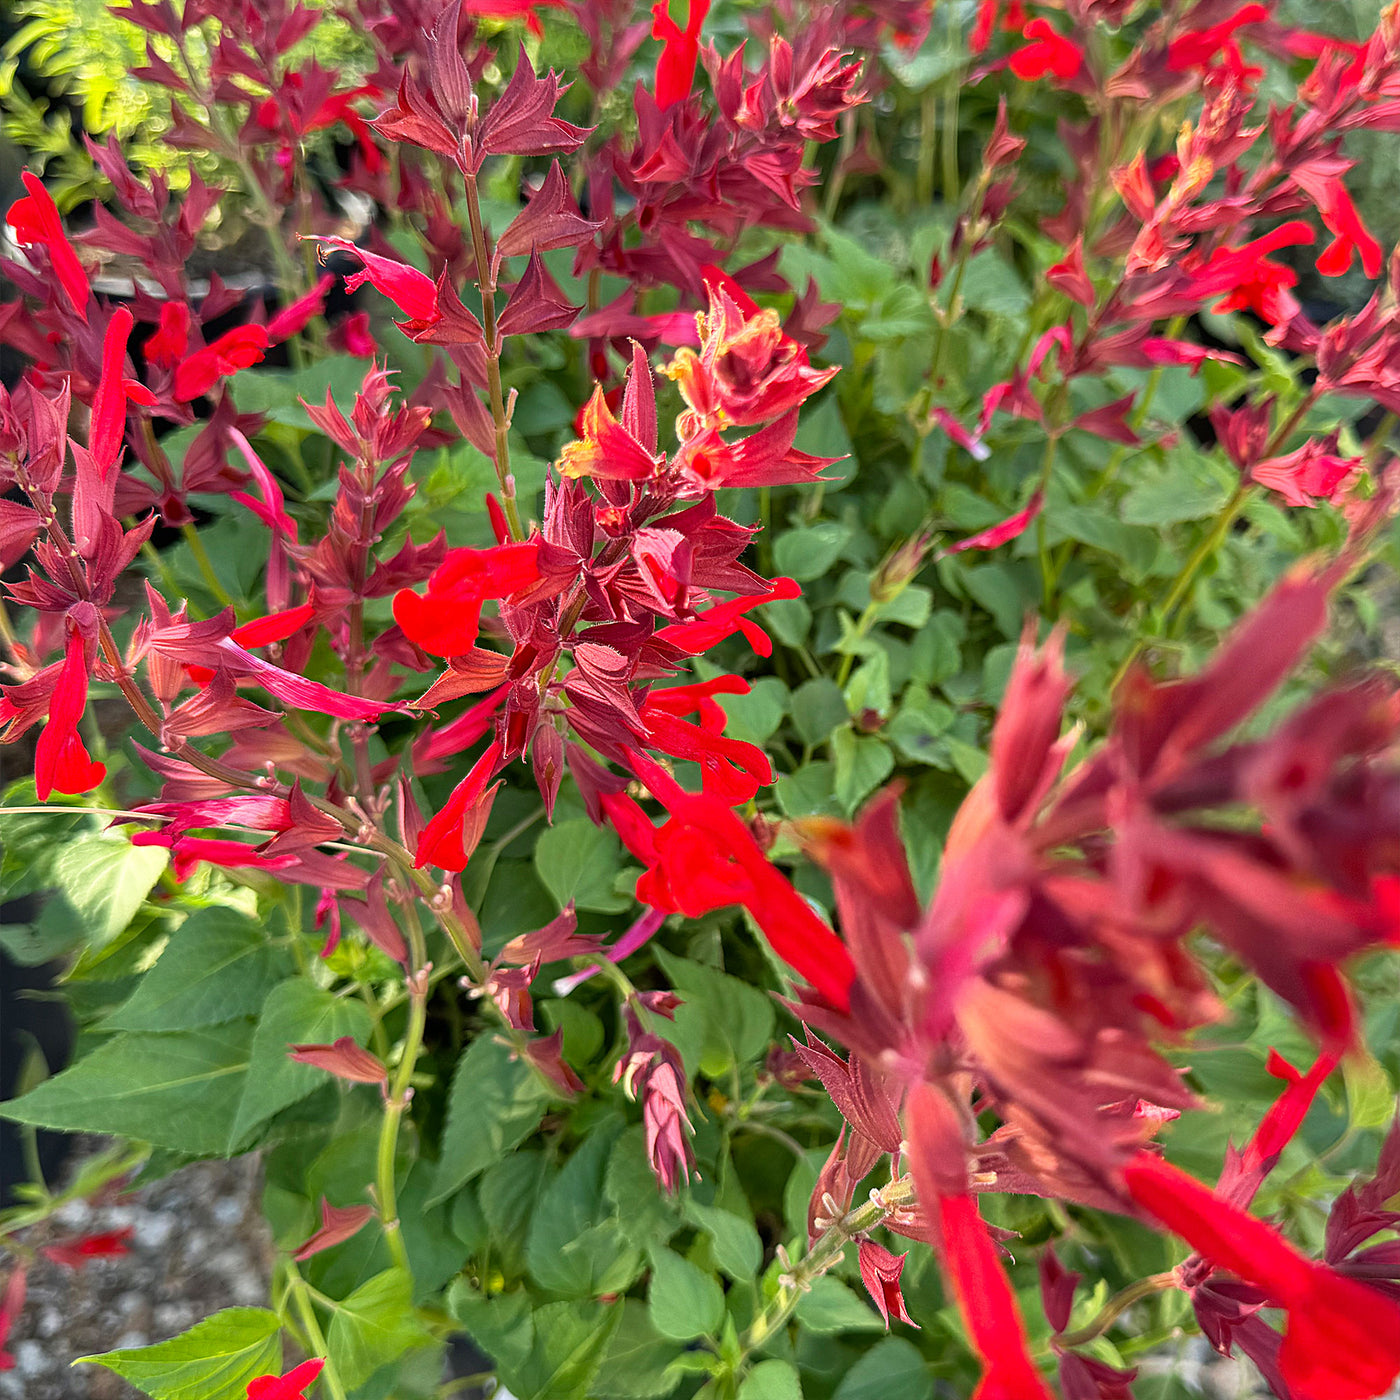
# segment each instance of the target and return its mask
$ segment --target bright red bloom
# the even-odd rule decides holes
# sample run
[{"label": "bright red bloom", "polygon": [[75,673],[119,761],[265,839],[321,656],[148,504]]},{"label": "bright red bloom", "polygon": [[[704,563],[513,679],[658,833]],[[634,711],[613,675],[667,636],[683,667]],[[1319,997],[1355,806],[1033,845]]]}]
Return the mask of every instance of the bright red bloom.
[{"label": "bright red bloom", "polygon": [[84,640],[76,629],[70,627],[66,635],[64,661],[51,699],[48,722],[37,740],[35,759],[36,796],[45,802],[53,791],[73,795],[87,792],[98,786],[107,775],[105,765],[92,759],[85,748],[77,727],[85,710],[89,683]]},{"label": "bright red bloom", "polygon": [[1335,237],[1319,257],[1316,265],[1319,272],[1326,276],[1340,276],[1350,269],[1354,254],[1359,254],[1365,275],[1370,278],[1380,276],[1385,254],[1380,244],[1365,225],[1340,177],[1321,177],[1304,168],[1294,173],[1293,179],[1312,198],[1325,225]]},{"label": "bright red bloom", "polygon": [[[773,769],[762,749],[743,741],[723,737],[727,714],[712,697],[717,693],[744,694],[751,688],[738,676],[721,676],[702,684],[680,686],[652,692],[638,709],[646,731],[648,747],[673,757],[699,764],[704,775],[704,787],[734,806],[749,801],[761,787],[773,782]],[[687,723],[680,717],[698,711],[700,724]]]},{"label": "bright red bloom", "polygon": [[21,178],[29,193],[11,205],[5,220],[14,230],[16,241],[23,246],[43,245],[47,248],[52,266],[60,286],[73,309],[85,322],[90,290],[86,274],[65,234],[56,205],[40,179],[29,171],[22,171]]},{"label": "bright red bloom", "polygon": [[663,110],[686,99],[691,92],[699,53],[699,38],[701,29],[710,7],[710,0],[688,0],[687,22],[683,31],[669,13],[671,0],[656,0],[652,8],[653,20],[652,37],[662,41],[663,47],[657,66],[654,96],[658,107]]},{"label": "bright red bloom", "polygon": [[538,540],[480,550],[467,548],[454,549],[429,578],[427,592],[423,596],[406,589],[394,595],[393,616],[409,640],[431,654],[450,658],[470,651],[476,640],[482,604],[486,599],[507,597],[539,581]]},{"label": "bright red bloom", "polygon": [[131,842],[133,846],[163,846],[171,851],[172,872],[177,881],[185,881],[202,862],[228,869],[248,868],[273,872],[284,871],[297,863],[296,855],[266,856],[245,842],[230,839],[184,836],[172,837],[163,832],[145,832],[132,835]]},{"label": "bright red bloom", "polygon": [[162,368],[174,368],[186,355],[191,316],[186,302],[166,301],[161,307],[157,329],[145,341],[143,351],[149,364]]},{"label": "bright red bloom", "polygon": [[113,314],[104,336],[101,376],[92,405],[89,449],[103,479],[115,464],[122,447],[128,398],[150,407],[156,402],[154,395],[141,383],[123,377],[128,339],[134,323],[131,312],[125,307],[119,307]]},{"label": "bright red bloom", "polygon": [[759,656],[771,655],[772,643],[765,632],[742,614],[770,601],[795,599],[801,596],[800,586],[790,578],[779,578],[772,581],[766,592],[736,598],[716,605],[699,614],[693,621],[669,625],[659,630],[655,636],[690,655],[700,655],[737,631],[743,634]]},{"label": "bright red bloom", "polygon": [[1187,30],[1168,43],[1167,66],[1173,72],[1207,69],[1216,58],[1223,59],[1223,70],[1251,80],[1262,73],[1262,69],[1246,68],[1233,35],[1245,25],[1267,22],[1270,17],[1268,8],[1259,2],[1243,5],[1236,13],[1217,24],[1198,30]]},{"label": "bright red bloom", "polygon": [[420,835],[415,856],[415,868],[431,865],[454,872],[464,869],[481,834],[491,795],[488,786],[501,764],[504,748],[498,739],[489,746],[453,791],[444,807],[431,820]]},{"label": "bright red bloom", "polygon": [[656,829],[633,799],[619,793],[601,795],[602,806],[627,848],[650,867],[638,882],[637,897],[643,903],[692,918],[732,904],[746,908],[775,951],[833,1006],[846,1011],[856,968],[841,939],[820,919],[777,868],[770,864],[748,829],[722,800],[708,793],[688,794],[657,764],[635,750],[628,755],[634,771],[669,812],[671,819]]},{"label": "bright red bloom", "polygon": [[1205,299],[1225,292],[1215,309],[1220,314],[1235,310],[1251,310],[1271,326],[1287,325],[1301,309],[1290,291],[1297,281],[1296,275],[1284,265],[1272,261],[1265,255],[1286,246],[1313,242],[1316,234],[1308,224],[1294,219],[1241,246],[1217,250],[1204,265],[1193,273],[1192,293]]},{"label": "bright red bloom", "polygon": [[41,1252],[50,1260],[70,1268],[80,1268],[93,1258],[119,1257],[130,1253],[127,1242],[134,1232],[131,1226],[111,1231],[87,1235],[73,1241],[42,1247]]},{"label": "bright red bloom", "polygon": [[1123,1170],[1123,1178],[1133,1200],[1212,1263],[1259,1287],[1288,1314],[1287,1330],[1279,1354],[1279,1369],[1291,1390],[1314,1400],[1366,1400],[1385,1391],[1400,1373],[1400,1306],[1373,1289],[1301,1255],[1271,1226],[1223,1200],[1202,1183],[1153,1154],[1139,1152]]},{"label": "bright red bloom", "polygon": [[321,277],[311,290],[278,312],[266,326],[270,342],[276,344],[301,331],[312,319],[323,311],[326,294],[334,284],[334,277],[328,273]]},{"label": "bright red bloom", "polygon": [[1053,1400],[1053,1392],[1030,1358],[1024,1325],[1012,1290],[974,1196],[966,1193],[938,1196],[937,1207],[941,1238],[940,1263],[950,1284],[972,1343],[984,1366],[984,1373],[972,1400]]},{"label": "bright red bloom", "polygon": [[354,291],[367,281],[396,305],[410,319],[398,325],[406,334],[413,335],[426,330],[442,318],[436,285],[431,277],[413,267],[368,251],[341,237],[322,236],[313,240],[352,254],[363,262],[362,270],[344,277],[347,291]]},{"label": "bright red bloom", "polygon": [[1032,42],[1011,55],[1009,63],[1014,74],[1023,80],[1036,80],[1050,73],[1063,81],[1074,77],[1082,66],[1083,54],[1075,44],[1060,33],[1044,17],[1034,17],[1026,24],[1022,32],[1024,37]]},{"label": "bright red bloom", "polygon": [[250,323],[231,329],[209,345],[183,359],[176,368],[173,395],[176,401],[187,402],[206,394],[220,379],[261,362],[270,344],[266,327]]},{"label": "bright red bloom", "polygon": [[304,1390],[316,1380],[325,1364],[325,1359],[315,1358],[302,1363],[282,1377],[266,1376],[256,1378],[249,1383],[246,1390],[247,1400],[305,1400]]}]

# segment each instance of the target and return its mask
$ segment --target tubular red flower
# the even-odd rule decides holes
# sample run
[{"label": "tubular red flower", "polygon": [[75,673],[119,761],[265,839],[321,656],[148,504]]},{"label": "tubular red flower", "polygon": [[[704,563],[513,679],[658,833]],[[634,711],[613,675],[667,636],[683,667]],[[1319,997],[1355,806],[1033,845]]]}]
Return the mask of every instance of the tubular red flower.
[{"label": "tubular red flower", "polygon": [[358,1083],[384,1083],[388,1077],[388,1071],[378,1058],[358,1045],[351,1036],[342,1036],[332,1044],[295,1044],[288,1046],[288,1057],[294,1061],[316,1067],[345,1080]]},{"label": "tubular red flower", "polygon": [[120,1229],[87,1235],[74,1240],[42,1247],[41,1252],[49,1259],[66,1267],[75,1269],[83,1267],[92,1258],[120,1257],[129,1253],[128,1242],[134,1232],[132,1226]]},{"label": "tubular red flower", "polygon": [[737,631],[742,632],[758,655],[769,656],[772,650],[771,640],[758,626],[742,615],[767,602],[792,599],[802,596],[800,586],[791,578],[779,578],[772,581],[764,593],[748,595],[715,605],[701,613],[693,621],[669,625],[659,630],[655,636],[689,655],[700,655]]},{"label": "tubular red flower", "polygon": [[776,867],[770,864],[747,827],[724,802],[709,793],[688,794],[657,764],[636,750],[628,750],[632,768],[672,817],[648,836],[640,822],[650,825],[635,804],[617,795],[603,797],[604,809],[613,819],[627,846],[652,866],[637,884],[638,899],[651,906],[693,917],[733,904],[749,911],[774,951],[834,1007],[846,1011],[856,969],[845,944],[817,915]]},{"label": "tubular red flower", "polygon": [[314,1358],[300,1364],[290,1372],[280,1377],[266,1376],[256,1378],[247,1385],[247,1400],[305,1400],[303,1391],[316,1380],[325,1364],[323,1358]]},{"label": "tubular red flower", "polygon": [[983,1362],[984,1373],[972,1400],[1054,1400],[1052,1391],[1031,1360],[1024,1326],[1015,1297],[979,1210],[976,1198],[968,1193],[938,1196],[937,1205],[941,1236],[940,1263],[950,1284],[974,1348]]},{"label": "tubular red flower", "polygon": [[128,339],[134,323],[132,313],[125,307],[119,307],[113,314],[104,336],[101,373],[92,408],[89,449],[104,480],[116,462],[122,447],[128,398],[150,407],[156,402],[154,395],[140,382],[123,378]]},{"label": "tubular red flower", "polygon": [[413,267],[368,251],[341,237],[323,236],[312,240],[320,244],[327,244],[358,257],[363,263],[362,270],[345,277],[346,290],[353,291],[367,281],[403,311],[409,320],[399,326],[409,334],[426,329],[441,319],[436,285],[432,278]]},{"label": "tubular red flower", "polygon": [[464,870],[471,853],[466,840],[465,823],[486,794],[488,785],[501,766],[504,745],[498,740],[491,744],[453,791],[444,807],[431,820],[420,835],[415,856],[415,868],[431,865],[454,872]]},{"label": "tubular red flower", "polygon": [[36,796],[45,802],[53,791],[71,795],[87,792],[98,786],[106,776],[106,766],[90,757],[76,728],[85,710],[88,690],[88,673],[83,639],[76,629],[69,628],[65,643],[65,656],[51,700],[48,721],[36,744],[35,765]]},{"label": "tubular red flower", "polygon": [[201,350],[197,351],[183,359],[176,368],[173,395],[176,401],[187,402],[205,395],[220,379],[261,362],[270,344],[266,327],[250,323],[232,329]]},{"label": "tubular red flower", "polygon": [[184,302],[166,301],[161,307],[157,328],[144,342],[143,352],[149,364],[172,370],[184,357],[188,346],[188,336],[191,319],[188,305]]},{"label": "tubular red flower", "polygon": [[420,595],[406,588],[395,595],[392,609],[396,621],[410,641],[431,654],[448,657],[466,654],[475,644],[482,604],[488,598],[505,598],[539,580],[538,540],[518,544],[502,545],[482,550],[466,548],[452,550],[430,577],[426,594]]},{"label": "tubular red flower", "polygon": [[86,322],[86,306],[91,294],[87,277],[64,231],[57,208],[42,181],[30,171],[23,171],[20,176],[29,194],[12,204],[5,219],[14,230],[16,241],[26,247],[41,245],[46,247],[60,287],[75,312]]},{"label": "tubular red flower", "polygon": [[1004,520],[974,535],[947,547],[941,551],[939,557],[970,550],[994,549],[1019,537],[1037,517],[1043,505],[1043,493],[1038,488],[1023,509]]},{"label": "tubular red flower", "polygon": [[1014,74],[1022,80],[1036,80],[1049,73],[1064,81],[1076,75],[1083,63],[1083,53],[1074,43],[1059,33],[1044,17],[1034,17],[1026,24],[1022,32],[1025,39],[1033,41],[1010,56],[1009,64]]},{"label": "tubular red flower", "polygon": [[1123,1170],[1123,1180],[1133,1200],[1212,1263],[1265,1291],[1289,1316],[1278,1367],[1291,1389],[1314,1400],[1366,1400],[1385,1391],[1400,1373],[1400,1306],[1378,1292],[1298,1253],[1273,1227],[1228,1203],[1200,1182],[1153,1154],[1138,1152]]},{"label": "tubular red flower", "polygon": [[692,88],[699,52],[699,38],[701,29],[710,7],[710,0],[689,0],[686,25],[683,31],[670,15],[670,0],[657,0],[652,8],[653,20],[652,37],[662,41],[663,47],[657,66],[654,96],[658,107],[664,110],[688,97]]}]

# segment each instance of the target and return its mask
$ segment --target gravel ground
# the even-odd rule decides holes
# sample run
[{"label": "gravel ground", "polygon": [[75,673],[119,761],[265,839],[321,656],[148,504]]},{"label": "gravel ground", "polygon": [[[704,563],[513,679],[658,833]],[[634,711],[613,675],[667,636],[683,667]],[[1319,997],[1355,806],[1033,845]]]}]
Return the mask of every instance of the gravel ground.
[{"label": "gravel ground", "polygon": [[126,1400],[141,1394],[102,1366],[69,1367],[75,1357],[118,1348],[140,1346],[170,1338],[221,1307],[265,1304],[273,1254],[260,1211],[261,1173],[257,1158],[195,1164],[138,1191],[104,1196],[97,1203],[73,1202],[25,1238],[32,1244],[131,1227],[128,1255],[109,1259],[94,1259],[75,1271],[41,1257],[30,1271],[26,1307],[9,1341],[16,1367],[0,1375],[0,1400]]}]

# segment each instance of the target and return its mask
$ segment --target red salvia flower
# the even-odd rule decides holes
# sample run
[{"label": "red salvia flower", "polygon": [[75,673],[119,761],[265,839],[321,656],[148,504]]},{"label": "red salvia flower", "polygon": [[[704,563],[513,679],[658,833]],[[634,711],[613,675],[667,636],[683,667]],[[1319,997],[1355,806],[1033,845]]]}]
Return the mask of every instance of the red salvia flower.
[{"label": "red salvia flower", "polygon": [[423,596],[406,589],[394,595],[393,616],[409,640],[431,654],[446,657],[462,655],[471,650],[476,640],[482,603],[489,598],[505,598],[530,586],[541,578],[538,563],[538,540],[480,550],[467,548],[453,550],[429,578],[427,592]]},{"label": "red salvia flower", "polygon": [[1214,309],[1220,314],[1235,310],[1250,310],[1272,326],[1286,325],[1299,313],[1299,305],[1289,292],[1298,280],[1290,268],[1270,260],[1266,255],[1283,247],[1314,242],[1315,231],[1302,221],[1293,220],[1246,244],[1216,251],[1204,265],[1192,273],[1191,295],[1206,298],[1225,293]]},{"label": "red salvia flower", "polygon": [[88,279],[64,231],[56,205],[40,179],[29,171],[23,171],[20,176],[29,194],[13,203],[7,214],[7,222],[14,231],[17,243],[27,247],[41,245],[47,248],[52,266],[60,287],[72,308],[83,320],[87,320],[86,307],[90,294]]},{"label": "red salvia flower", "polygon": [[653,18],[652,37],[662,41],[663,47],[657,66],[654,96],[658,107],[663,110],[686,99],[690,95],[699,54],[699,36],[710,7],[710,0],[689,0],[686,25],[683,31],[670,14],[671,0],[657,0],[652,9]]},{"label": "red salvia flower", "polygon": [[166,301],[161,306],[157,328],[144,342],[143,351],[148,363],[159,368],[172,369],[186,356],[191,318],[188,304],[182,301]]},{"label": "red salvia flower", "polygon": [[229,330],[206,347],[186,357],[176,366],[173,395],[178,402],[188,402],[205,394],[221,379],[260,362],[271,344],[265,326],[249,323]]},{"label": "red salvia flower", "polygon": [[1019,537],[1039,515],[1043,505],[1043,492],[1037,488],[1024,508],[1011,516],[969,537],[944,548],[940,553],[939,557],[971,550],[988,550],[997,548]]},{"label": "red salvia flower", "polygon": [[250,1381],[246,1389],[247,1400],[305,1400],[304,1392],[319,1376],[325,1364],[323,1358],[314,1358],[302,1363],[281,1377],[263,1376]]},{"label": "red salvia flower", "polygon": [[1070,79],[1078,73],[1083,63],[1083,54],[1073,42],[1061,34],[1044,17],[1034,17],[1026,24],[1022,32],[1024,37],[1031,42],[1011,55],[1009,63],[1014,74],[1020,79],[1029,81],[1039,79],[1049,73],[1062,80]]},{"label": "red salvia flower", "polygon": [[408,316],[407,322],[397,323],[406,334],[412,335],[426,331],[443,318],[438,301],[438,288],[431,277],[411,266],[368,251],[341,237],[324,236],[313,240],[354,255],[363,263],[362,269],[345,277],[346,291],[353,291],[368,281]]},{"label": "red salvia flower", "polygon": [[800,586],[790,578],[777,578],[762,593],[744,596],[716,605],[698,614],[693,621],[670,625],[659,630],[657,637],[689,655],[700,655],[737,631],[743,634],[758,655],[769,656],[773,645],[765,632],[743,615],[756,607],[771,601],[795,599],[801,596]]},{"label": "red salvia flower", "polygon": [[578,416],[576,427],[579,438],[565,445],[556,464],[560,474],[566,477],[587,477],[619,481],[639,481],[654,477],[664,462],[664,458],[647,449],[615,417],[601,386],[595,386],[595,391]]},{"label": "red salvia flower", "polygon": [[524,17],[528,31],[537,37],[543,36],[543,27],[536,10],[548,7],[564,7],[565,0],[462,0],[461,9],[463,13],[486,17],[507,19]]},{"label": "red salvia flower", "polygon": [[764,855],[747,826],[721,800],[710,794],[688,794],[657,764],[639,752],[629,751],[630,764],[649,790],[669,810],[670,820],[655,829],[640,808],[623,793],[604,794],[601,805],[628,849],[651,867],[638,882],[637,896],[643,903],[693,918],[722,907],[739,904],[750,913],[775,951],[833,1006],[845,1011],[856,970],[846,947]]},{"label": "red salvia flower", "polygon": [[87,792],[98,786],[106,776],[105,765],[92,759],[85,747],[77,727],[85,710],[89,683],[84,639],[70,623],[65,640],[65,656],[51,700],[48,721],[37,742],[35,757],[36,796],[45,802],[53,791],[73,795]]},{"label": "red salvia flower", "polygon": [[1400,1372],[1400,1306],[1373,1289],[1299,1254],[1274,1228],[1225,1201],[1203,1184],[1155,1155],[1139,1152],[1123,1170],[1123,1179],[1133,1200],[1212,1263],[1261,1288],[1289,1316],[1278,1368],[1291,1390],[1312,1400],[1366,1400],[1387,1390]]},{"label": "red salvia flower", "polygon": [[1335,237],[1317,260],[1317,270],[1326,276],[1340,276],[1350,269],[1354,255],[1359,255],[1366,276],[1372,278],[1379,276],[1384,260],[1384,253],[1380,244],[1367,228],[1339,176],[1320,176],[1305,167],[1294,172],[1293,179],[1313,199],[1324,224]]},{"label": "red salvia flower", "polygon": [[101,475],[104,479],[116,462],[122,446],[128,398],[146,406],[155,405],[155,396],[138,381],[126,379],[123,374],[127,351],[127,342],[134,323],[131,312],[125,307],[119,307],[113,314],[104,336],[101,376],[93,402],[88,446]]},{"label": "red salvia flower", "polygon": [[415,869],[430,864],[455,873],[464,869],[480,836],[490,798],[488,785],[501,766],[504,745],[497,739],[481,756],[453,791],[444,807],[430,820],[420,836],[415,857]]},{"label": "red salvia flower", "polygon": [[115,1230],[83,1236],[75,1240],[42,1247],[41,1252],[51,1260],[69,1268],[80,1268],[93,1258],[119,1257],[129,1253],[128,1243],[133,1233],[131,1226]]}]

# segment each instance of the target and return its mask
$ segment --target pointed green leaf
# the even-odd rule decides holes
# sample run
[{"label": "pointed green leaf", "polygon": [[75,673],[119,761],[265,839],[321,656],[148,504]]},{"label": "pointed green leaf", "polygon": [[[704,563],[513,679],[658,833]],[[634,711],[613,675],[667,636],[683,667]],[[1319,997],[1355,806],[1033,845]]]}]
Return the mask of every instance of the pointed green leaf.
[{"label": "pointed green leaf", "polygon": [[114,832],[91,835],[64,845],[54,858],[52,875],[58,891],[82,927],[87,945],[99,948],[118,936],[136,913],[167,863],[169,853],[161,847],[133,847],[126,837]]},{"label": "pointed green leaf", "polygon": [[224,1156],[248,1066],[252,1024],[246,1020],[200,1032],[121,1034],[22,1098],[0,1105],[0,1116],[56,1130],[110,1133],[196,1156]]},{"label": "pointed green leaf", "polygon": [[338,1304],[327,1338],[327,1346],[342,1384],[351,1391],[365,1382],[377,1369],[398,1359],[408,1349],[429,1339],[428,1333],[412,1307],[412,1282],[406,1270],[391,1267],[367,1281]]},{"label": "pointed green leaf", "polygon": [[259,1376],[281,1372],[280,1322],[269,1310],[243,1307],[219,1311],[173,1339],[147,1347],[129,1348],[79,1358],[73,1364],[98,1364],[111,1369],[154,1400],[245,1400],[248,1383]]},{"label": "pointed green leaf", "polygon": [[761,1362],[750,1371],[739,1388],[738,1400],[802,1400],[802,1392],[798,1370],[792,1363],[777,1359],[769,1359]]},{"label": "pointed green leaf", "polygon": [[264,930],[255,920],[229,906],[213,906],[193,912],[172,936],[153,967],[145,974],[132,997],[106,1018],[102,1029],[141,1031],[194,1030],[257,1014],[269,991],[289,969],[285,954],[269,944]]},{"label": "pointed green leaf", "polygon": [[668,1249],[657,1249],[651,1254],[652,1274],[648,1297],[651,1322],[659,1333],[680,1342],[712,1334],[718,1329],[723,1317],[724,1297],[719,1281],[682,1256]]},{"label": "pointed green leaf", "polygon": [[324,1086],[329,1081],[325,1071],[290,1060],[287,1050],[291,1044],[329,1044],[347,1035],[363,1046],[370,1034],[371,1022],[368,1010],[358,999],[336,996],[311,984],[305,977],[294,977],[275,986],[264,1000],[251,1047],[249,1073],[230,1135],[229,1150],[238,1150],[258,1127],[273,1115]]},{"label": "pointed green leaf", "polygon": [[537,1127],[548,1098],[538,1079],[522,1061],[512,1058],[511,1050],[488,1035],[477,1038],[458,1062],[453,1078],[439,1163],[429,1205],[445,1199],[463,1184],[517,1147]]}]

